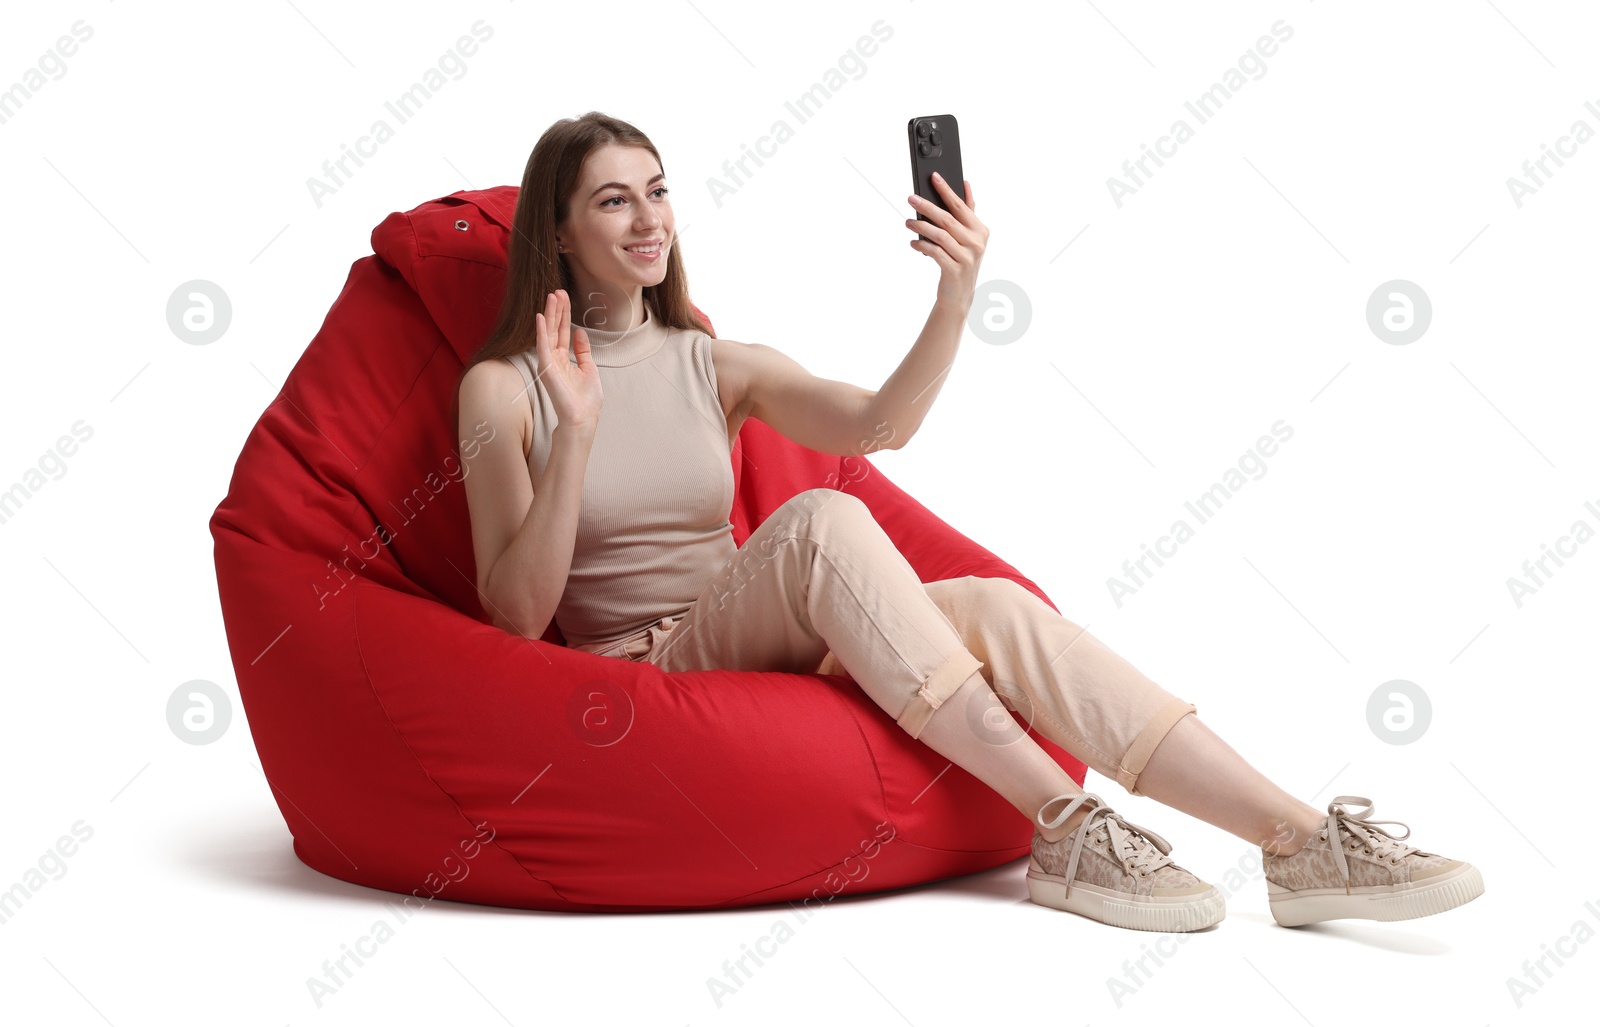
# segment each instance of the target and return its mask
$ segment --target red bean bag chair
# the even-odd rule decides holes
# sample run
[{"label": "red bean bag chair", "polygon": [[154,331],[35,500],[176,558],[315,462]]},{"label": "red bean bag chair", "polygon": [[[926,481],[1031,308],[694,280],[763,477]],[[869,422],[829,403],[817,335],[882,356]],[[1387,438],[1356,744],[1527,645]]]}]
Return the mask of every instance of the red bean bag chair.
[{"label": "red bean bag chair", "polygon": [[[1032,827],[1004,798],[909,735],[845,675],[720,671],[665,673],[651,665],[569,649],[555,624],[537,641],[494,627],[480,603],[453,408],[460,372],[498,313],[517,189],[506,186],[445,196],[386,218],[371,235],[375,254],[357,260],[321,328],[245,441],[226,495],[209,521],[227,638],[251,735],[299,859],[324,875],[408,895],[532,909],[613,912],[737,907],[891,889],[992,868],[1026,854]],[[924,581],[969,575],[1010,577],[1046,598],[1012,567],[941,521],[861,458],[831,456],[797,445],[750,417],[731,456],[737,492],[730,518],[738,544],[787,498],[812,487],[833,487],[860,496]],[[1081,785],[1086,766],[1038,734],[1033,735]]]}]

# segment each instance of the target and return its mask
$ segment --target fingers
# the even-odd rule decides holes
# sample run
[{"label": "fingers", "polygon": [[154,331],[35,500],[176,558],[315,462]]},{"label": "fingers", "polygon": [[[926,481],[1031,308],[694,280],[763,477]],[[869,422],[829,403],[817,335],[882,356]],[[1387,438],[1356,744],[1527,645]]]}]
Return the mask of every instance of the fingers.
[{"label": "fingers", "polygon": [[553,362],[550,352],[547,323],[542,312],[535,312],[535,361],[536,379],[541,379]]},{"label": "fingers", "polygon": [[[960,244],[955,240],[949,232],[936,224],[912,218],[906,220],[905,224],[909,228],[928,238],[930,242],[946,250],[953,246],[959,248]],[[919,240],[911,240],[915,243]]]},{"label": "fingers", "polygon": [[570,316],[570,303],[564,289],[558,289],[548,294],[544,316],[545,329],[548,343],[555,353],[563,355],[569,350]]},{"label": "fingers", "polygon": [[956,223],[950,213],[939,208],[934,204],[920,197],[915,197],[913,204],[921,215],[932,220],[923,220],[916,218],[908,218],[905,223],[919,233],[946,245],[952,240],[952,234],[959,235],[968,231]]},{"label": "fingers", "polygon": [[972,206],[975,196],[970,181],[962,180],[967,199],[958,198],[949,184],[940,177],[936,177],[933,182],[951,210],[940,210],[935,205],[924,201],[915,205],[926,216],[936,219],[938,224],[950,230],[963,244],[981,255],[986,246],[990,231],[977,216]]},{"label": "fingers", "polygon": [[914,219],[907,219],[906,226],[929,239],[926,247],[921,240],[912,240],[911,244],[920,251],[932,256],[943,268],[947,262],[953,267],[967,261],[975,261],[982,252],[983,244],[981,240],[972,237],[971,229],[953,225],[954,233],[931,223]]},{"label": "fingers", "polygon": [[960,264],[950,256],[949,252],[942,247],[934,243],[917,240],[912,240],[911,245],[920,252],[928,256],[938,264],[942,274],[955,274],[960,272]]},{"label": "fingers", "polygon": [[974,242],[979,231],[986,231],[974,213],[941,182],[941,192],[947,199],[947,203],[960,204],[947,210],[919,196],[913,195],[910,199],[914,207],[934,224],[946,229],[969,245]]},{"label": "fingers", "polygon": [[536,341],[542,347],[554,344],[555,339],[554,334],[557,296],[553,292],[547,295],[544,311],[536,313]]},{"label": "fingers", "polygon": [[[969,219],[962,214],[970,213],[971,207],[964,199],[956,195],[953,189],[942,176],[935,172],[932,179],[935,187],[955,217],[965,225]],[[970,192],[970,184],[964,180],[964,184]]]},{"label": "fingers", "polygon": [[536,350],[540,357],[540,375],[557,363],[556,354],[564,355],[566,346],[562,337],[563,321],[562,304],[564,289],[548,293],[544,311],[535,313],[535,331]]}]

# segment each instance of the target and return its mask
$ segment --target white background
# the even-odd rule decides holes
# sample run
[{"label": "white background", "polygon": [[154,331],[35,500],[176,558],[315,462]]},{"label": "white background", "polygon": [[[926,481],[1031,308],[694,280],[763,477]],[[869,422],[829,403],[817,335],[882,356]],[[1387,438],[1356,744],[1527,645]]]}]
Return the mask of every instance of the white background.
[{"label": "white background", "polygon": [[[94,833],[0,930],[0,1018],[15,1023],[727,1022],[1180,1022],[1204,1003],[1246,1022],[1348,1023],[1383,1010],[1436,1023],[1552,1023],[1591,1018],[1600,947],[1584,943],[1519,1010],[1505,984],[1583,921],[1600,930],[1585,787],[1595,738],[1598,543],[1588,542],[1518,608],[1506,584],[1581,519],[1600,529],[1593,307],[1599,140],[1582,146],[1518,207],[1505,182],[1600,106],[1599,17],[1580,3],[1235,3],[1231,5],[851,3],[774,7],[726,2],[573,4],[83,3],[9,6],[0,38],[0,88],[21,78],[81,18],[94,34],[0,129],[0,181],[10,201],[0,271],[7,322],[0,489],[11,487],[80,419],[94,434],[0,529],[6,614],[0,890],[13,886],[80,819]],[[938,267],[910,247],[906,119],[952,112],[990,245],[981,273],[1026,291],[1033,321],[1007,346],[967,336],[930,417],[907,448],[872,457],[895,483],[1039,583],[1059,608],[1180,696],[1258,768],[1314,806],[1351,792],[1412,827],[1411,842],[1479,865],[1487,893],[1464,908],[1409,923],[1341,921],[1290,932],[1272,923],[1259,876],[1229,898],[1224,924],[1193,937],[1119,1010],[1105,983],[1162,936],[1115,929],[1026,901],[1022,861],[973,877],[828,905],[718,1009],[705,984],[779,919],[773,908],[677,916],[564,916],[434,902],[318,1009],[305,984],[386,912],[391,895],[327,879],[298,863],[255,756],[242,709],[217,743],[190,746],[167,727],[166,700],[183,681],[211,679],[237,700],[206,529],[244,439],[315,332],[379,220],[453,190],[518,183],[531,146],[550,123],[595,108],[635,123],[662,150],[695,300],[725,337],[776,345],[819,375],[877,388],[910,348],[932,303]],[[320,209],[305,184],[378,118],[480,18],[494,37]],[[1251,845],[1091,774],[1087,787],[1174,842],[1179,863],[1217,884]],[[189,346],[166,327],[167,296],[195,277],[221,284],[235,307],[231,330],[211,346]],[[1367,297],[1394,278],[1426,291],[1434,319],[1417,342],[1392,346],[1367,326]],[[1368,726],[1368,696],[1397,677],[1427,692],[1433,720],[1419,741],[1395,746]],[[1185,509],[1281,418],[1295,433],[1214,519],[1200,526]],[[1282,18],[1294,36],[1204,125],[1185,110]],[[804,124],[786,109],[882,19],[894,35]],[[1197,534],[1120,607],[1106,583],[1183,516]],[[1195,134],[1119,208],[1105,183],[1181,117]],[[719,207],[707,184],[782,117],[795,134]]]}]

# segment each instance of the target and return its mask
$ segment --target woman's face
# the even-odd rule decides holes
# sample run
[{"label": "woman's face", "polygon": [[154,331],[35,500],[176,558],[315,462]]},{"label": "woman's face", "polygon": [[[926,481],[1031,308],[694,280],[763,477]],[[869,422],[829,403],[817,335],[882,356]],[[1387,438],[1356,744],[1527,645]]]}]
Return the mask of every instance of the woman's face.
[{"label": "woman's face", "polygon": [[674,238],[674,217],[661,168],[649,151],[641,147],[610,144],[591,152],[570,203],[567,220],[557,227],[557,234],[581,295],[573,297],[574,318],[580,324],[580,312],[599,304],[602,293],[609,308],[614,301],[625,309],[638,288],[659,284],[665,277],[669,250]]}]

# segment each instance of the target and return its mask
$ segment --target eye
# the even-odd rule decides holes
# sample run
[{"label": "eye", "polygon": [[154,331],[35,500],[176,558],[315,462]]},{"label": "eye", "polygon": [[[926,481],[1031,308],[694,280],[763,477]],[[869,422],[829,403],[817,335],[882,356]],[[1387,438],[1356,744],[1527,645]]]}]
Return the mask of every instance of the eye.
[{"label": "eye", "polygon": [[[601,202],[600,206],[605,206],[610,204],[614,201],[619,201],[625,198],[619,194]],[[670,191],[666,186],[658,186],[652,193],[660,193],[664,194]]]}]

